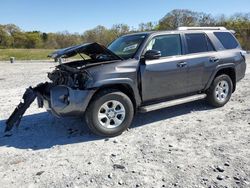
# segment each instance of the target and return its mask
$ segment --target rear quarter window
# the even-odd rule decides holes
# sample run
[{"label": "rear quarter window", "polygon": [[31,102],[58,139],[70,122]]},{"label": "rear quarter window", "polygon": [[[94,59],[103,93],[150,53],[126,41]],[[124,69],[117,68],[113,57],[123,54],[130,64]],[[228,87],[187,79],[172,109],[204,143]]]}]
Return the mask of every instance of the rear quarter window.
[{"label": "rear quarter window", "polygon": [[225,49],[234,49],[239,47],[239,44],[235,38],[232,33],[226,32],[214,32],[214,34],[218,39],[221,43]]}]

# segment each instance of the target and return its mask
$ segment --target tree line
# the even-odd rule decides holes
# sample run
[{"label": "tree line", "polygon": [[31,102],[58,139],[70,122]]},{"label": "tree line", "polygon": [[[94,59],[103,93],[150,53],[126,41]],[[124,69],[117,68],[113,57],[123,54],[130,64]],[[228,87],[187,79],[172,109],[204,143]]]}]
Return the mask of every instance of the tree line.
[{"label": "tree line", "polygon": [[23,30],[14,24],[0,25],[0,48],[38,48],[53,49],[62,48],[82,43],[91,42],[98,42],[104,45],[106,45],[116,38],[124,34],[135,32],[149,31],[154,30],[173,30],[181,26],[222,26],[236,31],[236,36],[245,50],[250,50],[250,13],[239,13],[229,16],[221,15],[216,17],[203,12],[197,12],[189,10],[177,9],[168,13],[161,19],[157,22],[140,23],[137,29],[124,24],[119,24],[113,25],[110,29],[100,25],[92,29],[86,31],[81,34],[77,33],[62,32],[52,33],[47,33],[39,31],[34,31],[28,32]]}]

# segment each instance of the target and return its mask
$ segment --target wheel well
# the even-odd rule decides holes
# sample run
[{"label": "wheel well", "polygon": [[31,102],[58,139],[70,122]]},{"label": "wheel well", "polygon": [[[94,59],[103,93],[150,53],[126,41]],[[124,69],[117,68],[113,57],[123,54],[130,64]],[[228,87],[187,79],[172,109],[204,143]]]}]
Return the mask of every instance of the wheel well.
[{"label": "wheel well", "polygon": [[105,85],[97,89],[97,90],[92,98],[93,98],[100,92],[106,89],[113,89],[118,90],[122,92],[128,96],[132,102],[134,107],[134,112],[136,112],[137,106],[133,90],[128,84],[113,84],[111,85]]},{"label": "wheel well", "polygon": [[236,77],[234,68],[224,68],[220,70],[216,73],[215,78],[220,75],[224,74],[228,75],[231,79],[233,84],[233,92],[235,91],[236,87]]}]

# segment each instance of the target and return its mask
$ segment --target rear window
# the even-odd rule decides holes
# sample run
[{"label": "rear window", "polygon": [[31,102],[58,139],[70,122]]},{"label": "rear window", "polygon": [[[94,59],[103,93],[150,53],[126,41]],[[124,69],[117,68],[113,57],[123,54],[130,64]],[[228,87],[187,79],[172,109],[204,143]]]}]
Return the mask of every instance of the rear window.
[{"label": "rear window", "polygon": [[188,51],[188,53],[198,53],[205,52],[214,51],[214,47],[212,46],[211,42],[205,34],[199,33],[193,33],[191,34],[185,34],[187,43]]},{"label": "rear window", "polygon": [[237,41],[233,35],[231,33],[227,32],[214,32],[215,35],[222,44],[223,45],[225,49],[234,49],[238,47],[239,45]]}]

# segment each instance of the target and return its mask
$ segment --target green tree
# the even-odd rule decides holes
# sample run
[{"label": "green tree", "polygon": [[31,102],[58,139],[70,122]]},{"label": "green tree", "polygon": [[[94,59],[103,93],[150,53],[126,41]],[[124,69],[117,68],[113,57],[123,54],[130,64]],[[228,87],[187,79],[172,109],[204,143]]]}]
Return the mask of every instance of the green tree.
[{"label": "green tree", "polygon": [[4,26],[6,30],[8,33],[8,34],[13,35],[13,34],[21,32],[21,29],[17,26],[13,24],[8,24]]},{"label": "green tree", "polygon": [[215,25],[215,21],[212,17],[211,15],[201,12],[196,12],[184,9],[176,9],[166,14],[159,22],[158,29],[161,30],[173,30],[179,27],[184,26],[210,26]]},{"label": "green tree", "polygon": [[156,29],[156,25],[152,22],[148,22],[146,23],[140,23],[139,26],[138,31],[142,31],[140,32],[147,31],[151,31]]},{"label": "green tree", "polygon": [[26,32],[25,34],[26,38],[25,47],[28,48],[41,48],[42,44],[42,40],[41,35],[39,32],[35,31],[33,32]]},{"label": "green tree", "polygon": [[46,33],[42,33],[42,37],[41,35],[43,43],[45,43],[48,39],[48,34]]},{"label": "green tree", "polygon": [[5,27],[2,25],[0,25],[0,48],[7,48],[11,47],[12,42],[13,40],[12,41],[12,36],[7,32]]},{"label": "green tree", "polygon": [[26,46],[26,40],[27,42],[26,34],[20,31],[18,31],[13,33],[12,32],[13,42],[12,47],[15,48],[25,48]]},{"label": "green tree", "polygon": [[111,34],[110,35],[110,31],[103,26],[100,26],[100,25],[94,28],[95,29],[88,30],[84,32],[83,37],[85,42],[96,42],[100,43],[104,45],[107,45],[110,41],[111,39],[109,38]]}]

